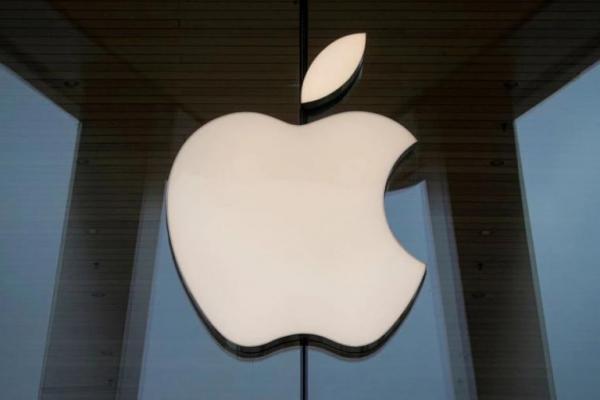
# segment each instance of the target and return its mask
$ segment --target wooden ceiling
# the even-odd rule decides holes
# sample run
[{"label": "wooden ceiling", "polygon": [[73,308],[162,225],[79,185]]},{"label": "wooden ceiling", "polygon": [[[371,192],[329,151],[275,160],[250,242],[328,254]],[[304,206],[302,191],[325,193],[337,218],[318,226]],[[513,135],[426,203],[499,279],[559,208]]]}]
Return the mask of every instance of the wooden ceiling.
[{"label": "wooden ceiling", "polygon": [[[120,379],[129,375],[134,394],[136,367],[123,364],[123,352],[141,348],[143,337],[133,339],[133,347],[125,349],[124,333],[131,321],[127,321],[128,300],[135,289],[130,285],[141,228],[156,233],[164,183],[175,153],[187,136],[209,119],[233,111],[250,110],[266,113],[290,122],[298,121],[298,3],[291,0],[244,1],[140,0],[85,1],[65,0],[3,0],[0,4],[0,60],[81,120],[82,126],[64,251],[47,353],[42,399],[113,399]],[[310,59],[330,41],[345,34],[364,30],[369,35],[363,77],[344,102],[332,111],[359,109],[388,115],[412,129],[420,143],[415,156],[413,177],[445,180],[454,229],[478,399],[548,399],[551,394],[527,245],[512,122],[516,117],[560,87],[597,59],[600,39],[600,1],[482,0],[395,1],[309,0],[309,31]],[[393,186],[403,186],[407,174],[397,172]]]}]

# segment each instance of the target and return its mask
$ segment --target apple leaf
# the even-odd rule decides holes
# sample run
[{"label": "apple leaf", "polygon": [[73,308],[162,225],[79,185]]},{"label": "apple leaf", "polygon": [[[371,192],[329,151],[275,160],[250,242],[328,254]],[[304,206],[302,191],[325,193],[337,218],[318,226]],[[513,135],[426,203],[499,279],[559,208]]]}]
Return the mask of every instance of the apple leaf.
[{"label": "apple leaf", "polygon": [[330,44],[318,54],[310,66],[303,80],[301,92],[301,103],[304,105],[314,104],[323,101],[332,96],[349,84],[361,66],[362,60],[366,45],[366,33],[356,33],[339,38]]}]

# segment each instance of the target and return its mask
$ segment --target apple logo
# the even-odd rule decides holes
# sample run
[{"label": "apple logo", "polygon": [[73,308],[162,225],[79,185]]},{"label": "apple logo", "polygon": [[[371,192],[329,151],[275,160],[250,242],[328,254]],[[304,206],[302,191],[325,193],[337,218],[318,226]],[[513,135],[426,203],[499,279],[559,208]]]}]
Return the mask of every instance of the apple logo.
[{"label": "apple logo", "polygon": [[[423,281],[425,265],[413,257],[398,243],[387,224],[383,196],[389,174],[395,163],[416,141],[411,133],[392,119],[368,112],[344,112],[303,125],[292,125],[260,113],[238,112],[214,119],[193,133],[179,151],[170,173],[167,191],[167,217],[170,242],[180,277],[197,310],[213,335],[226,349],[242,357],[262,356],[281,347],[306,343],[349,357],[364,356],[378,349],[395,330],[410,307]],[[301,95],[303,104],[316,104],[340,90],[352,80],[361,64],[366,42],[366,34],[354,34],[336,40],[318,55],[306,74]]]}]

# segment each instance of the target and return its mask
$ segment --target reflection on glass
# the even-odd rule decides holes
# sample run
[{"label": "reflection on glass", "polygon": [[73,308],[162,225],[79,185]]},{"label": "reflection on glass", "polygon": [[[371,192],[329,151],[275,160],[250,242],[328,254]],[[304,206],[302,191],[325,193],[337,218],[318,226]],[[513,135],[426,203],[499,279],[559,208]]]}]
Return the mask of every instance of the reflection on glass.
[{"label": "reflection on glass", "polygon": [[450,363],[446,341],[446,331],[441,317],[442,309],[439,293],[439,283],[430,222],[426,186],[423,182],[413,187],[385,194],[386,213],[390,227],[398,239],[409,252],[427,264],[427,274],[422,288],[412,309],[396,333],[379,352],[363,360],[344,360],[320,351],[310,351],[309,373],[310,399],[409,399],[413,400],[438,399],[454,399],[454,393],[451,380]]},{"label": "reflection on glass", "polygon": [[139,398],[144,400],[173,399],[181,400],[202,398],[213,399],[293,399],[299,395],[299,353],[297,349],[283,351],[263,359],[251,361],[238,359],[219,347],[202,322],[184,290],[176,270],[169,245],[164,217],[163,215],[156,255],[145,350],[141,375]]},{"label": "reflection on glass", "polygon": [[600,271],[599,267],[600,249],[598,242],[600,235],[600,120],[600,65],[597,65],[553,96],[519,118],[516,125],[522,180],[529,220],[530,245],[535,258],[539,299],[543,310],[547,341],[547,349],[552,368],[557,399],[596,399],[600,390],[600,310]]},{"label": "reflection on glass", "polygon": [[70,189],[71,174],[78,133],[78,121],[28,85],[6,68],[0,64],[0,192],[3,200],[0,209],[0,336],[0,377],[1,397],[8,399],[33,399],[37,397],[41,378],[46,339],[62,240],[63,228]]}]

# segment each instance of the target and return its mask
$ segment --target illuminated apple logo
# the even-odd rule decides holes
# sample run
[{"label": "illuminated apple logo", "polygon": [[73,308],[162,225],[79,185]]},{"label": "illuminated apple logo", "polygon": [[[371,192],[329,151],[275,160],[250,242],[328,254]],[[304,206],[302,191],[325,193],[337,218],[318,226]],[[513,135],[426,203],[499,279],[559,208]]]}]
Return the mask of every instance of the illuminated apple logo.
[{"label": "illuminated apple logo", "polygon": [[[389,174],[395,162],[416,140],[405,128],[387,117],[367,112],[344,112],[304,125],[292,125],[263,114],[243,112],[223,116],[204,125],[191,136],[178,153],[169,177],[167,199],[168,229],[172,248],[181,278],[200,314],[215,337],[228,349],[241,356],[259,356],[284,346],[306,342],[346,356],[362,356],[374,351],[391,335],[412,303],[424,276],[425,266],[404,250],[390,231],[385,215],[383,195]],[[362,59],[366,38],[364,34],[354,34],[338,39],[321,52],[310,67],[302,88],[302,103],[315,103],[340,89],[354,77]]]}]

